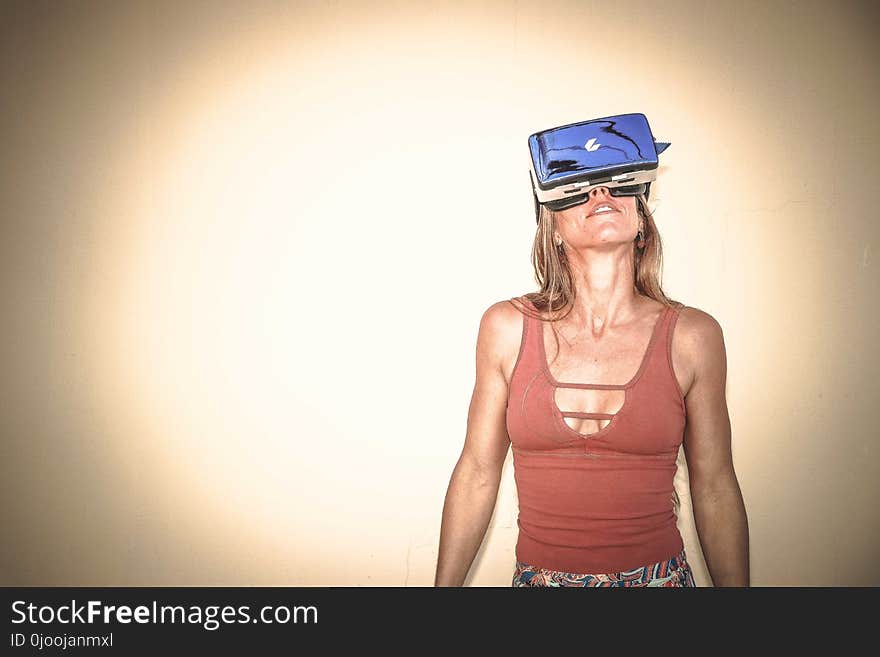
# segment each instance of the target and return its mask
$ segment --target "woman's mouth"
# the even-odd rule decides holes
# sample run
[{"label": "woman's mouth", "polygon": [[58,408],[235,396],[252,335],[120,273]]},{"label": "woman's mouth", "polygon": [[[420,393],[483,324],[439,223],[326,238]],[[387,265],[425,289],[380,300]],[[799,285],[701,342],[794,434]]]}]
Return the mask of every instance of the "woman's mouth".
[{"label": "woman's mouth", "polygon": [[594,210],[589,216],[593,216],[598,215],[610,213],[617,212],[617,210],[610,206],[606,205],[601,205]]}]

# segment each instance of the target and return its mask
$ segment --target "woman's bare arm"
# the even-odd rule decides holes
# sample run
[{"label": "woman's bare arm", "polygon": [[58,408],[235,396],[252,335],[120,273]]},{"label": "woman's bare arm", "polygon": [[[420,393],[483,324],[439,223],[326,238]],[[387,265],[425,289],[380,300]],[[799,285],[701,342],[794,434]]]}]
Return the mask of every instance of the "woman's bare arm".
[{"label": "woman's bare arm", "polygon": [[514,334],[511,329],[521,325],[521,314],[505,300],[492,305],[481,317],[476,350],[476,378],[468,413],[466,435],[462,452],[453,470],[443,506],[435,586],[462,586],[485,535],[496,501],[503,465],[510,443],[506,427],[506,413],[508,386],[502,367],[512,339],[516,338],[518,344],[519,333]]},{"label": "woman's bare arm", "polygon": [[689,308],[680,317],[681,341],[693,370],[693,379],[686,396],[687,422],[684,439],[684,449],[687,462],[695,524],[707,566],[715,586],[749,586],[749,538],[747,517],[741,492],[733,465],[731,447],[731,428],[725,395],[726,373],[726,353],[721,326],[712,316],[700,310]]}]

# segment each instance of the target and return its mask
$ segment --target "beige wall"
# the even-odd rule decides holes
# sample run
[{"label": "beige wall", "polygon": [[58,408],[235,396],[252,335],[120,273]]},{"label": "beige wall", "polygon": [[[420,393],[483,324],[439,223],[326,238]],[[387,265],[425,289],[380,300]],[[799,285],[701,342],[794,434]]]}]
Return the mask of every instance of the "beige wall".
[{"label": "beige wall", "polygon": [[[644,112],[658,140],[670,141],[651,200],[664,243],[667,294],[712,314],[725,330],[734,457],[750,521],[754,585],[880,585],[878,334],[878,216],[871,200],[878,181],[878,64],[873,3],[761,2],[290,2],[3,3],[2,14],[3,240],[3,510],[2,585],[431,585],[444,493],[464,438],[479,317],[491,303],[534,289],[528,254],[534,227],[525,138],[539,129],[616,113]],[[468,582],[509,586],[516,535],[516,493],[509,458],[493,522]],[[686,504],[680,522],[700,585],[708,581],[688,504],[684,470],[676,478]]]}]

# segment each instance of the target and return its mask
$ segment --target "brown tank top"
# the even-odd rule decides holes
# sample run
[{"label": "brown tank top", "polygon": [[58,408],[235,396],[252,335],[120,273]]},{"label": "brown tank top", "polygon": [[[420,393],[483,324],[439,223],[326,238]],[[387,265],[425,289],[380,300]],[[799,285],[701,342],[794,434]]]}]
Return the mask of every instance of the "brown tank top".
[{"label": "brown tank top", "polygon": [[[556,381],[550,372],[544,346],[542,320],[523,314],[523,330],[520,348],[510,382],[506,416],[507,432],[511,440],[519,505],[516,560],[535,566],[574,573],[613,573],[636,568],[675,556],[683,547],[673,506],[673,485],[678,451],[683,439],[687,409],[672,367],[671,336],[680,308],[666,307],[658,318],[639,369],[627,384],[595,384]],[[557,387],[624,391],[623,406],[614,414],[561,411],[554,397]],[[584,435],[565,423],[565,416],[611,420],[600,430]],[[529,300],[521,296],[520,300],[534,310]]]}]

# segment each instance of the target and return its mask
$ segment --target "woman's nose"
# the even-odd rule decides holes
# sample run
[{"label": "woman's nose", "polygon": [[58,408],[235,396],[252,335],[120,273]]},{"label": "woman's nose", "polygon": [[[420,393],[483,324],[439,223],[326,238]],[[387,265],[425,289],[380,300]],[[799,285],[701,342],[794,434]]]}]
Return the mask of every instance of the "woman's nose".
[{"label": "woman's nose", "polygon": [[595,196],[604,195],[608,195],[609,191],[608,187],[604,186],[599,187],[595,188],[590,191],[590,195]]}]

